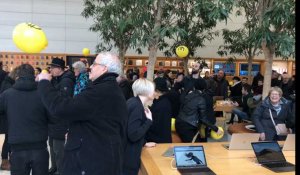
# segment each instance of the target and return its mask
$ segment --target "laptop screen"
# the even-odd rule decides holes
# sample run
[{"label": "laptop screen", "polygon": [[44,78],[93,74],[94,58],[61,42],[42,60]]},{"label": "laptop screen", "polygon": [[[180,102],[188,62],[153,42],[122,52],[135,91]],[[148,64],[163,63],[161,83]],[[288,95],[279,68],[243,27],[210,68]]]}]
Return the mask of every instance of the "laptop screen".
[{"label": "laptop screen", "polygon": [[174,149],[174,153],[177,167],[198,167],[207,166],[204,150],[203,146],[175,146]]},{"label": "laptop screen", "polygon": [[278,143],[276,142],[253,142],[251,143],[256,156],[259,163],[263,163],[278,162],[286,162],[285,158]]}]

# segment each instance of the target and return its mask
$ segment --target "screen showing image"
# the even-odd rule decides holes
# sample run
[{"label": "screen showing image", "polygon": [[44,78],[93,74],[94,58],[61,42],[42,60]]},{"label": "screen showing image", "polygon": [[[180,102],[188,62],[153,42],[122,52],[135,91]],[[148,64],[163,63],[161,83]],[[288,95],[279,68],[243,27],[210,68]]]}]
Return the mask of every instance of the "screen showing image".
[{"label": "screen showing image", "polygon": [[236,63],[234,63],[228,64],[224,62],[214,62],[214,67],[213,67],[215,72],[217,73],[219,70],[223,70],[227,76],[233,76],[235,75],[235,71]]},{"label": "screen showing image", "polygon": [[174,150],[176,162],[176,165],[179,167],[184,167],[189,166],[187,167],[196,166],[206,166],[206,161],[205,159],[203,147],[175,147]]},{"label": "screen showing image", "polygon": [[[244,76],[248,75],[248,64],[246,63],[241,63],[240,66],[240,76]],[[257,74],[260,70],[260,65],[258,64],[252,64],[252,69],[251,74],[252,76],[256,76]]]},{"label": "screen showing image", "polygon": [[280,147],[277,142],[261,142],[259,143],[252,143],[253,149],[257,157],[259,163],[271,162],[275,162],[276,161],[281,162],[285,161],[285,159]]}]

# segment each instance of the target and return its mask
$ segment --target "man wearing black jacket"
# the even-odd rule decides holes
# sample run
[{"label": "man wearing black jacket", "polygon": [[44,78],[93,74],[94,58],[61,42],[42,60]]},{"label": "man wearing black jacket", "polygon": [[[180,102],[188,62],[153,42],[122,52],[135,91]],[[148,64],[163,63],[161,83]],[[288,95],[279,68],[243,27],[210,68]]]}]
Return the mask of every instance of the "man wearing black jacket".
[{"label": "man wearing black jacket", "polygon": [[48,173],[49,159],[49,154],[47,148],[47,140],[48,134],[47,130],[48,118],[48,113],[41,100],[37,92],[37,85],[34,76],[34,70],[32,66],[28,64],[24,64],[16,68],[16,74],[17,78],[15,84],[9,89],[4,92],[0,95],[0,113],[6,115],[8,120],[8,142],[11,147],[11,155],[10,159],[11,165],[11,175],[29,175],[31,170],[33,175],[45,175]]},{"label": "man wearing black jacket", "polygon": [[42,72],[39,76],[38,90],[44,104],[50,111],[54,115],[67,120],[70,122],[67,141],[66,140],[62,173],[64,175],[120,175],[122,171],[124,149],[124,145],[126,141],[126,127],[128,115],[125,98],[121,90],[116,81],[116,77],[121,73],[121,63],[116,55],[109,53],[100,53],[96,58],[94,62],[91,66],[91,71],[89,75],[92,84],[79,94],[73,97],[64,96],[50,84],[51,75]]},{"label": "man wearing black jacket", "polygon": [[[68,128],[68,123],[66,120],[62,119],[57,116],[53,116],[50,121],[49,124],[49,142],[50,150],[51,164],[52,166],[49,171],[49,174],[53,174],[57,175],[61,174],[61,169],[63,158],[64,152],[65,136],[67,132]],[[75,75],[70,71],[64,71],[65,65],[65,61],[61,59],[57,58],[53,58],[50,67],[51,65],[50,70],[52,77],[53,77],[51,81],[52,85],[54,85],[55,88],[60,91],[61,95],[68,97],[73,97],[75,79]]]}]

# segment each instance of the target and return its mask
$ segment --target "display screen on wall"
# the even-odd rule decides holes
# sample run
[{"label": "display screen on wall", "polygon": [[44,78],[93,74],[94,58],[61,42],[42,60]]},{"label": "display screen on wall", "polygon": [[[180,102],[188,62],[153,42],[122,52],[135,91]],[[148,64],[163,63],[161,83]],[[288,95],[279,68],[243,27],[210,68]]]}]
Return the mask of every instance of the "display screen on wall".
[{"label": "display screen on wall", "polygon": [[[248,64],[246,63],[241,63],[240,66],[240,70],[239,68],[240,72],[240,76],[247,76],[248,74]],[[251,71],[252,76],[258,75],[257,74],[260,70],[260,64],[252,64],[252,73]]]},{"label": "display screen on wall", "polygon": [[227,76],[233,76],[235,75],[235,71],[236,63],[232,63],[228,64],[224,62],[214,62],[214,66],[213,68],[216,73],[220,70],[223,70]]}]

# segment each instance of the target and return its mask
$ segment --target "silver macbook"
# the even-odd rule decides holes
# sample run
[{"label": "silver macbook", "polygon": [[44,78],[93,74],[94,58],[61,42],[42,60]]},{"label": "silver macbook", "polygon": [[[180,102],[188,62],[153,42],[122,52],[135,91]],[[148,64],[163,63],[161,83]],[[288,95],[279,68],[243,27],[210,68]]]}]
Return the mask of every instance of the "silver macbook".
[{"label": "silver macbook", "polygon": [[223,144],[223,147],[230,150],[250,150],[252,149],[251,142],[255,142],[259,141],[259,138],[260,134],[258,133],[234,133],[233,135],[232,133],[231,139],[229,144]]},{"label": "silver macbook", "polygon": [[295,151],[295,134],[288,134],[288,135],[284,143],[282,150],[285,151]]}]

